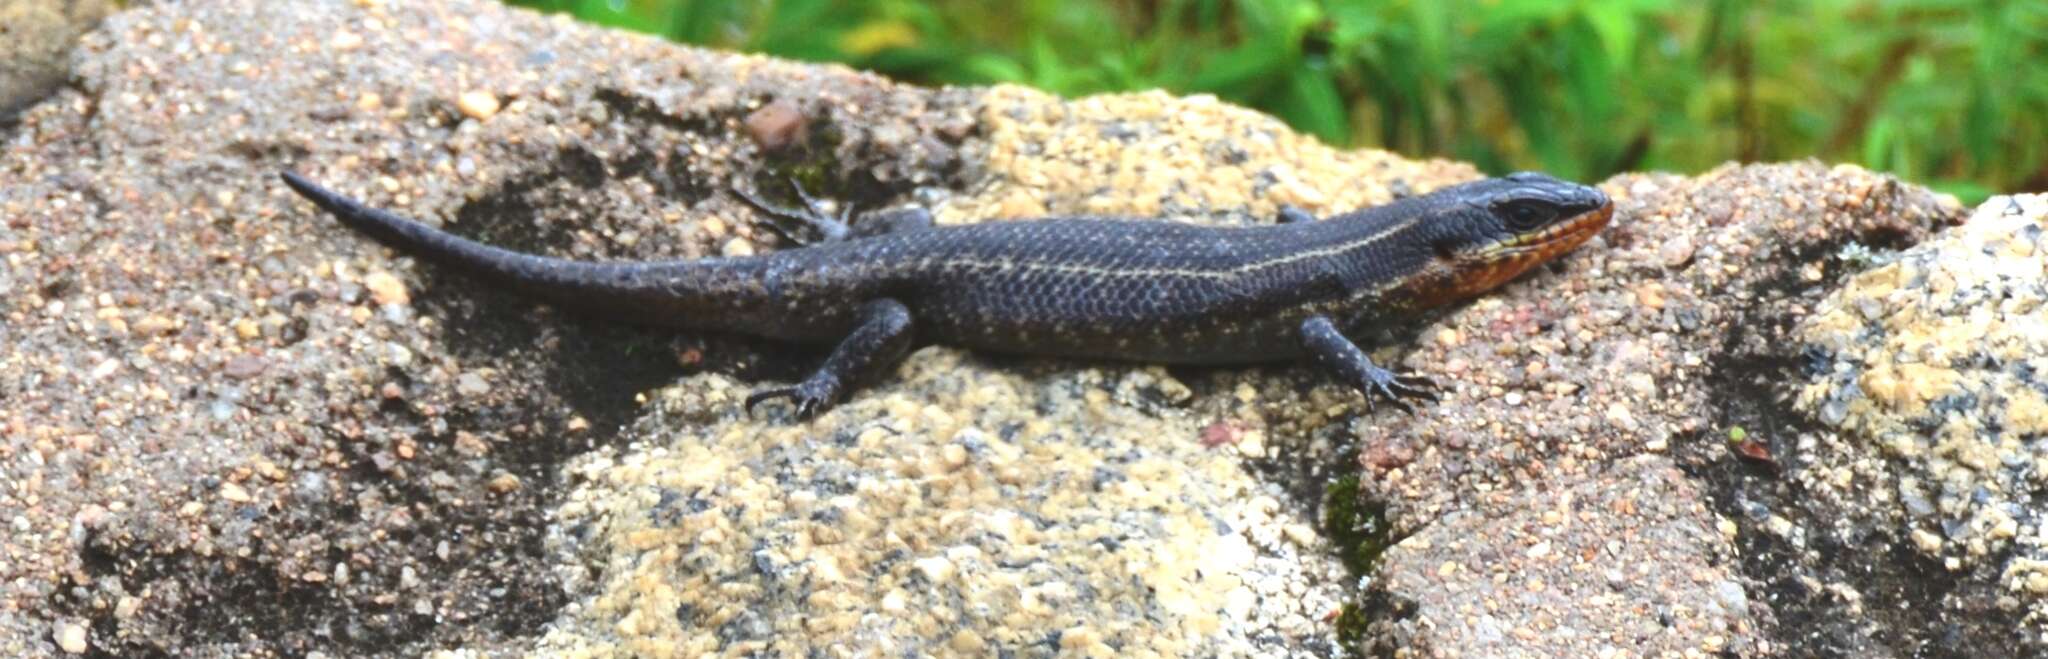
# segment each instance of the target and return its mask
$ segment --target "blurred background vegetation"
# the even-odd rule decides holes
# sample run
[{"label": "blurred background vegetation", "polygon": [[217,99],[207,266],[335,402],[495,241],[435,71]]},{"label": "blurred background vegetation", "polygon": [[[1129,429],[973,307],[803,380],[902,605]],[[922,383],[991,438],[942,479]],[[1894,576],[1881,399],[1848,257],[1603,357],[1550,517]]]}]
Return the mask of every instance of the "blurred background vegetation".
[{"label": "blurred background vegetation", "polygon": [[1471,161],[1492,173],[1531,168],[1586,181],[1629,170],[1699,171],[1723,162],[1806,158],[1855,162],[1951,192],[1973,203],[1994,192],[2048,190],[2048,2],[2026,0],[1066,0],[510,0],[517,4],[702,45],[816,61],[834,61],[922,84],[1020,83],[1067,96],[1155,88],[1217,96],[1270,113],[1337,146],[1370,146]]}]

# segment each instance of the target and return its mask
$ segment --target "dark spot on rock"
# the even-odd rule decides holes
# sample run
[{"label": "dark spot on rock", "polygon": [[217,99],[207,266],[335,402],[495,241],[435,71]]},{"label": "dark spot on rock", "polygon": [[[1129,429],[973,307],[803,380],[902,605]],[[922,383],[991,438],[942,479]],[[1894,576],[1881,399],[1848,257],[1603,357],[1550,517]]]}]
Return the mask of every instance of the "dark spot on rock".
[{"label": "dark spot on rock", "polygon": [[1810,378],[1820,377],[1831,372],[1834,358],[1831,352],[1819,346],[1809,345],[1801,351],[1800,356],[1802,372]]},{"label": "dark spot on rock", "polygon": [[752,564],[755,572],[767,580],[778,581],[782,579],[782,571],[772,555],[765,546],[761,546],[752,553]]},{"label": "dark spot on rock", "polygon": [[331,105],[312,109],[306,115],[311,119],[321,122],[337,122],[347,120],[352,112],[351,107],[346,105]]},{"label": "dark spot on rock", "polygon": [[280,329],[280,340],[284,345],[289,346],[300,342],[306,337],[309,329],[309,321],[303,317],[293,317]]},{"label": "dark spot on rock", "polygon": [[1112,484],[1126,479],[1125,475],[1108,467],[1098,467],[1093,471],[1092,480],[1092,487],[1094,491],[1102,491]]},{"label": "dark spot on rock", "polygon": [[740,614],[717,628],[716,634],[720,641],[729,645],[744,641],[770,638],[773,633],[772,627],[758,614],[751,610],[742,610]]},{"label": "dark spot on rock", "polygon": [[1133,141],[1139,134],[1128,122],[1117,121],[1100,126],[1098,133],[1103,139],[1124,142]]}]

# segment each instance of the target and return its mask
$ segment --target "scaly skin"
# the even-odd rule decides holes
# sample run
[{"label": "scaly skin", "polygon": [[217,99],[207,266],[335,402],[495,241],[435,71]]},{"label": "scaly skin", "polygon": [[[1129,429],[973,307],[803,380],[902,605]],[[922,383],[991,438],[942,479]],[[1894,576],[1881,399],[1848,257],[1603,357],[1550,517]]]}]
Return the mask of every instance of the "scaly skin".
[{"label": "scaly skin", "polygon": [[801,384],[759,392],[747,403],[788,396],[805,417],[835,404],[857,381],[893,365],[918,345],[945,344],[996,352],[1185,364],[1240,364],[1313,358],[1368,394],[1380,394],[1407,410],[1404,398],[1431,398],[1426,380],[1395,375],[1373,364],[1346,336],[1407,321],[1430,308],[1477,295],[1575,247],[1607,225],[1614,208],[1606,196],[1593,188],[1529,173],[1463,184],[1418,197],[1317,220],[1289,210],[1278,225],[1238,228],[1104,218],[1057,218],[950,226],[913,226],[866,237],[815,213],[781,210],[744,197],[773,216],[812,224],[828,241],[757,256],[661,262],[578,262],[517,253],[477,243],[356,202],[286,172],[287,185],[350,226],[399,251],[470,273],[531,297],[636,323],[749,334],[796,342],[838,343],[827,363]]}]

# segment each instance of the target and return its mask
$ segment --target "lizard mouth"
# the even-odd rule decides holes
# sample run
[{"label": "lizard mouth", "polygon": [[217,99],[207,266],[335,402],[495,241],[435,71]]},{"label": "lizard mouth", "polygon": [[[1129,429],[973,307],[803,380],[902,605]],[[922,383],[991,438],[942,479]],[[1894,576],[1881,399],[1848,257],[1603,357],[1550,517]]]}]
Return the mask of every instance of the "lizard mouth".
[{"label": "lizard mouth", "polygon": [[1611,221],[1614,211],[1612,200],[1604,200],[1601,205],[1529,233],[1519,235],[1465,258],[1462,265],[1452,263],[1435,277],[1420,277],[1408,291],[1420,306],[1430,307],[1477,295],[1492,289],[1537,266],[1569,252],[1595,235]]},{"label": "lizard mouth", "polygon": [[1611,221],[1615,205],[1609,200],[1599,206],[1564,220],[1553,223],[1537,231],[1519,236],[1505,242],[1486,258],[1491,261],[1501,262],[1534,261],[1530,265],[1547,261],[1568,252],[1591,238]]},{"label": "lizard mouth", "polygon": [[1478,270],[1469,277],[1471,284],[1465,287],[1467,294],[1475,294],[1499,285],[1536,266],[1561,256],[1587,241],[1611,221],[1614,210],[1612,200],[1566,219],[1551,224],[1537,231],[1521,235],[1504,242],[1489,253],[1481,256]]}]

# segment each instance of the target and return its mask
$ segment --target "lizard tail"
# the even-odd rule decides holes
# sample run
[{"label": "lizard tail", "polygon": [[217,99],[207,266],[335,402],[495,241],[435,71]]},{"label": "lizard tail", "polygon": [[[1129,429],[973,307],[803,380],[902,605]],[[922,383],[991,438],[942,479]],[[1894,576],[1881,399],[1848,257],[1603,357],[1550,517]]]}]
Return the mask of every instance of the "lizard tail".
[{"label": "lizard tail", "polygon": [[586,262],[521,253],[472,241],[384,210],[373,208],[323,187],[290,171],[279,173],[289,187],[348,226],[400,252],[492,281],[516,292],[568,307],[633,316],[659,324],[674,324],[681,319],[649,318],[693,293],[710,293],[699,289],[707,269],[700,262],[682,261],[650,264]]}]

